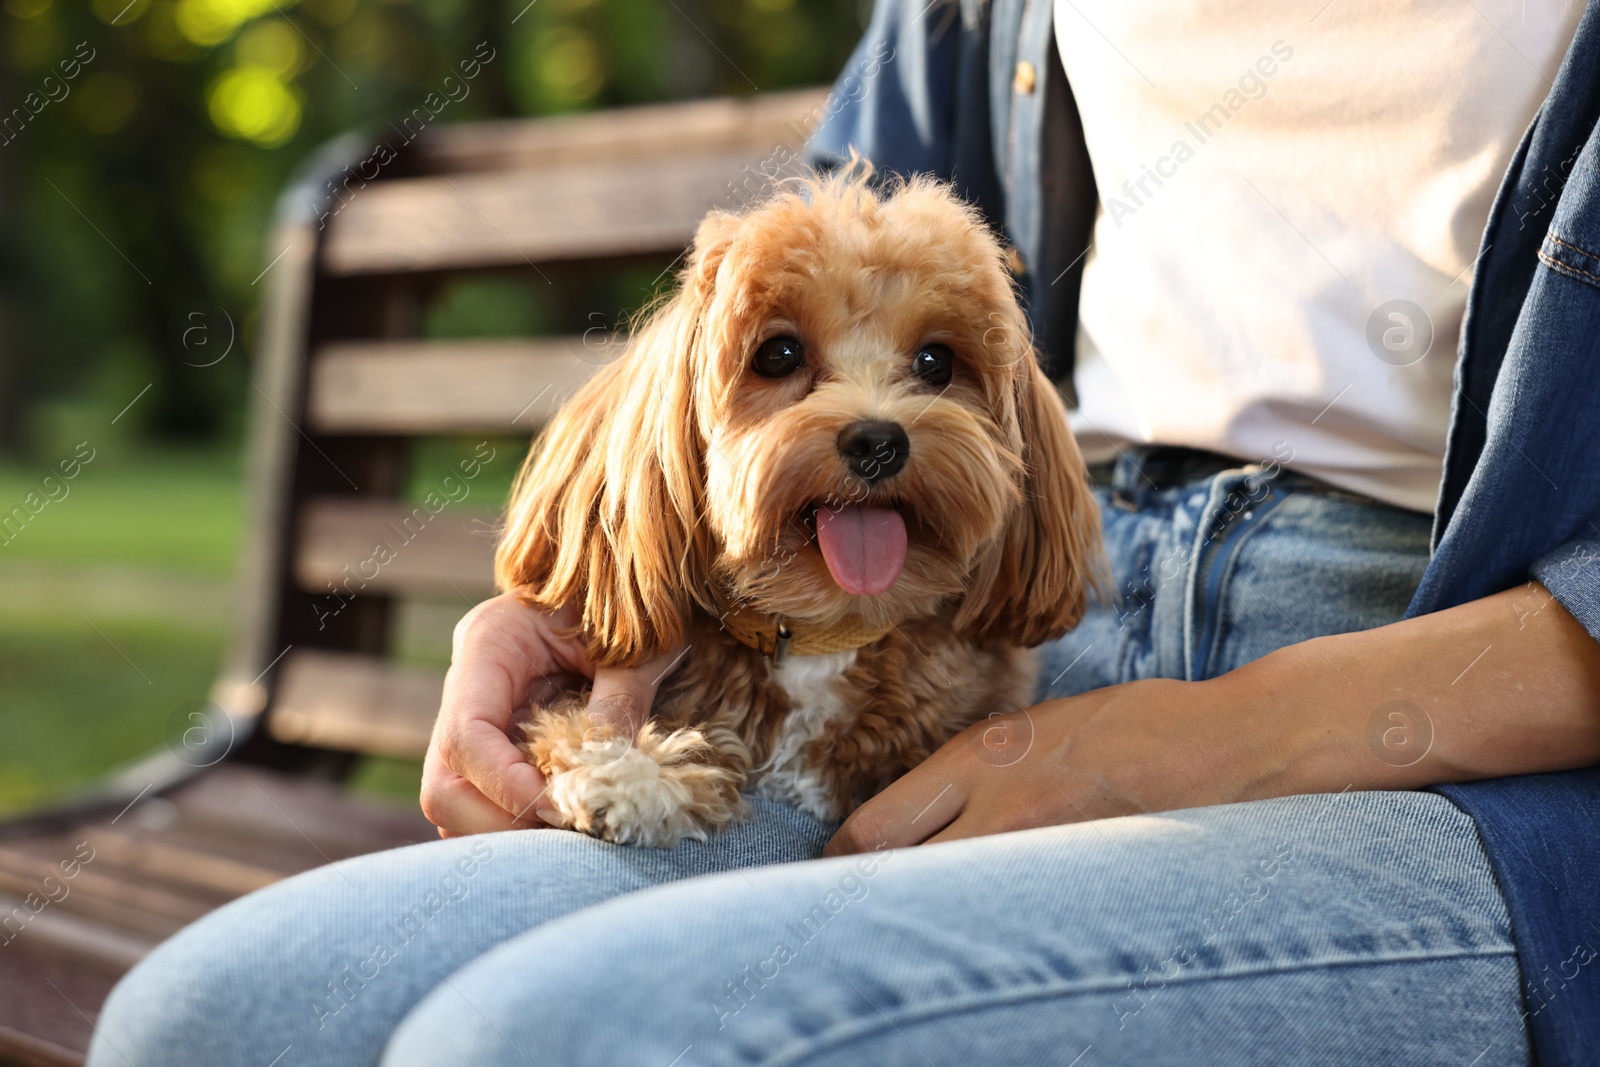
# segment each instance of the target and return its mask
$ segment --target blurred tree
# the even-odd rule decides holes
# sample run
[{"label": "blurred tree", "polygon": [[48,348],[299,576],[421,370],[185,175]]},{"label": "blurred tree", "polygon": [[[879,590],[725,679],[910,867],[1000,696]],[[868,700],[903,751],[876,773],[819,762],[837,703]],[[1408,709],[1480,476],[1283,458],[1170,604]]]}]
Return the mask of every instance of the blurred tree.
[{"label": "blurred tree", "polygon": [[[97,425],[139,396],[124,418],[127,428],[163,438],[216,440],[240,419],[260,273],[272,257],[263,244],[274,201],[293,167],[321,142],[347,129],[377,131],[409,114],[485,41],[496,56],[438,121],[549,113],[716,94],[744,94],[828,81],[844,62],[867,13],[859,0],[45,0],[4,0],[0,36],[0,450],[33,451],[56,444],[92,411]],[[232,333],[238,339],[229,358],[208,366]]]}]

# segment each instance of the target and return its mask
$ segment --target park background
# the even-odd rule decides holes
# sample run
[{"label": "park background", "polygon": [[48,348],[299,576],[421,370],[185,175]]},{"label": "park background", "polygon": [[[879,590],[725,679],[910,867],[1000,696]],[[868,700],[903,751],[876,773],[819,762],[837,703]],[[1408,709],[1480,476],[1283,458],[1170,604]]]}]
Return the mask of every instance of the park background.
[{"label": "park background", "polygon": [[[870,14],[870,0],[131,0],[5,0],[0,19],[0,516],[34,496],[48,501],[17,534],[0,533],[0,814],[32,807],[160,745],[183,709],[206,697],[234,623],[232,582],[243,529],[242,438],[274,200],[321,143],[352,130],[371,140],[413,110],[486,41],[495,57],[435,122],[551,114],[824,84],[841,68]],[[426,336],[534,335],[551,313],[526,286],[465,282],[431,313]],[[418,765],[370,759],[354,775],[355,788],[414,804]],[[92,435],[92,458],[47,498],[40,487]],[[442,663],[437,636],[415,641],[414,660]],[[445,466],[460,443],[441,441],[436,461]],[[643,303],[647,281],[619,301]],[[512,468],[506,464],[491,492],[503,492]],[[425,482],[431,465],[424,456],[414,476]],[[23,106],[28,120],[3,121]]]}]

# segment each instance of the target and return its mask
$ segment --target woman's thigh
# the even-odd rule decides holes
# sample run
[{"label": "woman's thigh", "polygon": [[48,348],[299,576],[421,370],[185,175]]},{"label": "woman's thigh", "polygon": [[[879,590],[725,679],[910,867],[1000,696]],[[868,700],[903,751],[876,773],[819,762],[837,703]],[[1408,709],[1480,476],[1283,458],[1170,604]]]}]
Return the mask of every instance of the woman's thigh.
[{"label": "woman's thigh", "polygon": [[1346,793],[1134,817],[699,879],[621,898],[514,938],[451,975],[412,1011],[389,1044],[384,1067],[542,1064],[581,1065],[817,1064],[925,1067],[974,1064],[1407,1065],[1496,1066],[1526,1063],[1516,968],[1505,911],[1470,820],[1437,795],[1410,793]]},{"label": "woman's thigh", "polygon": [[[473,958],[538,925],[608,899],[685,877],[815,857],[833,828],[783,806],[752,797],[755,819],[702,843],[687,841],[672,851],[618,847],[565,831],[519,831],[425,844],[352,859],[318,869],[242,898],[199,921],[160,946],[118,985],[104,1008],[90,1057],[93,1067],[248,1067],[374,1064],[392,1030],[417,1001]],[[539,981],[536,967],[525,977]]]}]

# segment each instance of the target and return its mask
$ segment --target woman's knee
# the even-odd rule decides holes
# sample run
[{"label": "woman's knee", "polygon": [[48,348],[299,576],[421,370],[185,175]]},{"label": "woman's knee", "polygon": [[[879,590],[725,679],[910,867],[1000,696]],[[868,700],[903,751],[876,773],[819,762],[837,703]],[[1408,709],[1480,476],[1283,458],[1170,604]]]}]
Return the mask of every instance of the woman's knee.
[{"label": "woman's knee", "polygon": [[383,1067],[417,1067],[452,1062],[513,1067],[528,1062],[553,1062],[575,1067],[624,1063],[725,1063],[785,1044],[776,1034],[804,1033],[804,1015],[843,987],[836,954],[853,936],[844,909],[864,909],[873,874],[883,859],[864,858],[794,865],[702,878],[609,902],[520,936],[471,962],[424,998],[396,1031],[384,1055]]},{"label": "woman's knee", "polygon": [[291,879],[240,899],[177,934],[126,976],[105,1007],[95,1064],[265,1063],[292,1043],[295,1063],[353,1063],[374,1060],[389,1032],[423,995],[473,958],[533,927],[615,896],[676,879],[734,866],[802,858],[820,849],[828,828],[768,802],[757,802],[754,822],[704,844],[689,842],[674,852],[620,848],[571,833],[521,831],[425,844],[348,860]]},{"label": "woman's knee", "polygon": [[362,857],[311,871],[246,896],[202,918],[159,946],[119,983],[103,1009],[91,1057],[94,1066],[265,1063],[293,1044],[296,1064],[370,1062],[404,1012],[444,974],[499,941],[519,933],[541,917],[528,907],[529,879],[493,869],[508,843],[492,837],[425,845]]},{"label": "woman's knee", "polygon": [[210,1064],[233,1063],[246,1048],[258,1052],[278,1037],[296,1031],[309,1015],[309,999],[294,996],[311,977],[318,957],[306,952],[307,914],[316,899],[327,894],[331,873],[324,870],[272,886],[201,918],[157,947],[120,981],[102,1009],[89,1059],[92,1067]]}]

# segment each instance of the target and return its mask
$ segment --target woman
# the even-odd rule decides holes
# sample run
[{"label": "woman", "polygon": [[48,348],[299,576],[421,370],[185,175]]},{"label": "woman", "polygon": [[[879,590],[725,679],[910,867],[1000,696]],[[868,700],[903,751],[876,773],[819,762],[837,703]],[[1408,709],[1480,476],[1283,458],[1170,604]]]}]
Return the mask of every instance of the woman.
[{"label": "woman", "polygon": [[462,620],[423,786],[423,808],[447,841],[342,863],[247,897],[167,942],[116,990],[101,1021],[90,1063],[236,1064],[1166,1063],[1499,1064],[1592,1062],[1600,1052],[1596,822],[1600,748],[1600,546],[1596,346],[1600,344],[1600,7],[1490,13],[1480,5],[1259,4],[883,1],[811,147],[824,166],[856,146],[883,168],[949,177],[1006,232],[1049,366],[1076,389],[1076,428],[1096,467],[1117,596],[1048,653],[1037,706],[955,741],[834,829],[767,802],[747,827],[667,853],[615,848],[567,833],[523,833],[543,783],[504,736],[514,706],[548,673],[594,674],[596,704],[641,718],[665,663],[595,673],[561,623],[501,596]]}]

